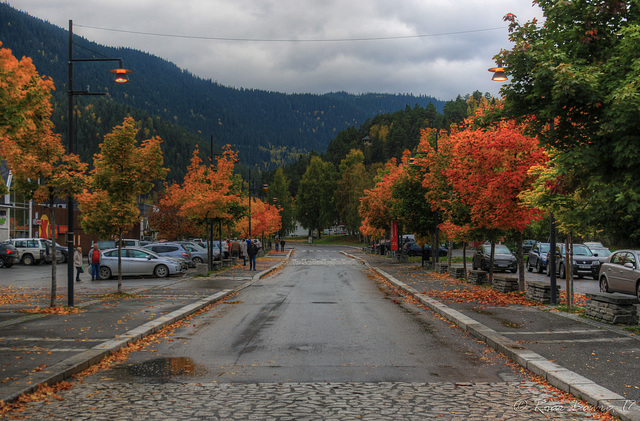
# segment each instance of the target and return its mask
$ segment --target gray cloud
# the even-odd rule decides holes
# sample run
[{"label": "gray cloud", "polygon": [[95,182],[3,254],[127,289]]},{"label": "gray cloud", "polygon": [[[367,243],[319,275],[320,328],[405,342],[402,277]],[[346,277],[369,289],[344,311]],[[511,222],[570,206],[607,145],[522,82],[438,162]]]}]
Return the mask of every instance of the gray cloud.
[{"label": "gray cloud", "polygon": [[[160,0],[9,0],[12,6],[64,28],[74,19],[74,33],[103,44],[135,48],[169,60],[197,75],[230,86],[274,91],[323,93],[332,91],[406,93],[431,95],[446,100],[478,90],[498,95],[499,85],[491,81],[487,69],[494,64],[492,58],[502,48],[509,48],[507,25],[501,20],[506,13],[515,13],[522,22],[541,16],[541,11],[520,0],[495,0],[489,7],[485,1],[463,0],[452,2],[448,0],[361,0],[357,2],[341,0],[184,0],[179,2]],[[275,40],[300,40],[300,42],[268,41],[239,41],[164,37],[122,33],[87,28],[87,26],[133,31],[187,36]],[[435,36],[388,40],[311,42],[307,40],[331,40],[425,35]],[[467,33],[462,32],[501,27],[497,30]]]}]

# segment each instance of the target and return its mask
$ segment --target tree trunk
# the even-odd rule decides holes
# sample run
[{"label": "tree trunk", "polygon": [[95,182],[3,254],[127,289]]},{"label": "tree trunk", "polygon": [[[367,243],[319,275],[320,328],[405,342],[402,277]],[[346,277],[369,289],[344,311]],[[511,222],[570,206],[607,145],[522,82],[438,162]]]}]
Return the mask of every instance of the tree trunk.
[{"label": "tree trunk", "polygon": [[569,309],[573,309],[574,305],[573,294],[573,241],[572,236],[570,233],[566,243],[566,255],[565,260],[566,266],[565,270],[566,276],[566,297],[567,305]]},{"label": "tree trunk", "polygon": [[463,265],[464,277],[467,278],[468,276],[467,264],[466,259],[466,241],[463,241]]},{"label": "tree trunk", "polygon": [[525,279],[524,262],[522,242],[523,242],[523,233],[519,230],[516,235],[517,245],[517,261],[519,274],[518,277],[518,285],[520,293],[525,291]]},{"label": "tree trunk", "polygon": [[491,240],[491,248],[489,266],[489,285],[493,285],[494,273],[494,269],[495,249],[495,240]]},{"label": "tree trunk", "polygon": [[122,293],[122,262],[121,258],[122,244],[122,239],[123,231],[124,230],[120,229],[118,239],[118,284],[117,293]]},{"label": "tree trunk", "polygon": [[51,228],[52,230],[51,238],[52,242],[52,271],[51,288],[50,307],[54,307],[57,297],[57,242],[55,237],[56,227],[56,223],[53,208],[51,205],[49,208]]}]

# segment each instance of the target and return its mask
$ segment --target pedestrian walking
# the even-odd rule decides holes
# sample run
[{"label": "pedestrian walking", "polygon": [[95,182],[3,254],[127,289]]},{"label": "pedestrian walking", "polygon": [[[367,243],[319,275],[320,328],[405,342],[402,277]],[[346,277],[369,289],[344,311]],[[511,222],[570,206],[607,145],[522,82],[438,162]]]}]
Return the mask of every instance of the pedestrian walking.
[{"label": "pedestrian walking", "polygon": [[247,242],[244,240],[243,239],[240,243],[241,249],[241,256],[243,260],[243,266],[246,266],[247,252]]},{"label": "pedestrian walking", "polygon": [[97,243],[95,243],[93,248],[90,252],[88,258],[89,262],[91,266],[91,281],[98,280],[99,278],[101,254]]},{"label": "pedestrian walking", "polygon": [[284,252],[285,250],[285,243],[284,239],[280,241],[280,246],[281,252]]},{"label": "pedestrian walking", "polygon": [[258,249],[254,242],[249,239],[247,241],[247,252],[249,259],[249,263],[250,269],[248,270],[256,270],[256,258],[258,251]]},{"label": "pedestrian walking", "polygon": [[82,249],[81,247],[77,247],[74,252],[73,261],[74,259],[74,265],[76,269],[76,282],[81,282],[80,276],[81,275],[79,274],[84,272],[82,265]]},{"label": "pedestrian walking", "polygon": [[275,242],[275,251],[278,252],[279,250],[279,243],[280,241],[279,237],[276,237]]},{"label": "pedestrian walking", "polygon": [[238,238],[234,238],[230,245],[230,251],[231,257],[239,258],[241,251],[241,246],[237,239]]}]

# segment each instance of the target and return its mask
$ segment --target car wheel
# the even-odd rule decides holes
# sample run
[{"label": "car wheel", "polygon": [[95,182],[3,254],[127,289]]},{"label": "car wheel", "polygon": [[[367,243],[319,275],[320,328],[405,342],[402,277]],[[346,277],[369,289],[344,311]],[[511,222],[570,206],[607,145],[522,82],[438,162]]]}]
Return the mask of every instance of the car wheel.
[{"label": "car wheel", "polygon": [[551,273],[551,269],[549,265],[547,263],[546,272],[547,277],[550,277]]},{"label": "car wheel", "polygon": [[609,293],[608,282],[605,276],[603,276],[600,280],[600,292]]},{"label": "car wheel", "polygon": [[57,257],[56,260],[57,263],[63,263],[65,261],[64,256],[61,252]]},{"label": "car wheel", "polygon": [[111,270],[107,267],[105,266],[101,266],[99,270],[99,279],[104,280],[110,279],[112,276]]},{"label": "car wheel", "polygon": [[561,264],[559,270],[559,276],[561,279],[565,279],[566,277],[566,271],[564,265]]},{"label": "car wheel", "polygon": [[636,295],[638,300],[640,300],[640,282],[638,282],[636,286]]},{"label": "car wheel", "polygon": [[536,271],[537,273],[541,273],[543,272],[543,268],[541,266],[539,258],[538,261],[536,263]]},{"label": "car wheel", "polygon": [[512,269],[511,270],[510,269],[511,273],[516,273],[517,272],[517,268]]},{"label": "car wheel", "polygon": [[167,266],[163,265],[159,265],[155,267],[154,271],[154,275],[157,277],[161,278],[166,277],[169,275],[169,271]]},{"label": "car wheel", "polygon": [[34,263],[34,259],[32,255],[31,254],[27,254],[22,257],[22,263],[27,266],[35,264]]},{"label": "car wheel", "polygon": [[195,257],[191,260],[196,264],[200,264],[204,262],[202,258],[198,257]]},{"label": "car wheel", "polygon": [[412,251],[409,251],[408,254],[409,257],[414,257],[416,256],[416,252]]},{"label": "car wheel", "polygon": [[5,263],[4,258],[0,257],[0,268],[5,267]]},{"label": "car wheel", "polygon": [[532,272],[533,271],[533,267],[530,264],[530,259],[527,259],[526,267],[528,271],[528,272]]}]

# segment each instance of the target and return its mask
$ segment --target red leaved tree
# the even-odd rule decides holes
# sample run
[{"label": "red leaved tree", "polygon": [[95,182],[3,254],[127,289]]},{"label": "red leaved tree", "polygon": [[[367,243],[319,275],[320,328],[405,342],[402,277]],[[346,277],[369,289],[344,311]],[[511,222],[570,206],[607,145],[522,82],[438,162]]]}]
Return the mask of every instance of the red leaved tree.
[{"label": "red leaved tree", "polygon": [[[464,129],[451,134],[451,165],[445,171],[454,192],[463,203],[469,206],[470,223],[476,228],[491,230],[515,230],[519,234],[520,276],[520,289],[524,291],[524,274],[522,261],[521,238],[523,230],[533,221],[541,217],[541,211],[525,206],[518,197],[520,193],[530,188],[534,176],[528,173],[531,167],[545,163],[549,157],[536,138],[524,135],[523,131],[524,127],[512,121],[500,121],[488,128],[472,128],[473,119],[469,119]],[[490,276],[492,279],[493,257],[490,266]]]}]

